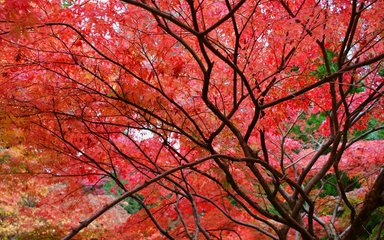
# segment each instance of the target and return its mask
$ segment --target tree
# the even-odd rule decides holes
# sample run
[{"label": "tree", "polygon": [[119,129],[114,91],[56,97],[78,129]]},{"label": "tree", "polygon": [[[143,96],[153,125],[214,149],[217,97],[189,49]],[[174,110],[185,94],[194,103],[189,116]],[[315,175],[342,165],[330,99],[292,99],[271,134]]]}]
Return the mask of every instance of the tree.
[{"label": "tree", "polygon": [[12,129],[18,129],[24,136],[20,142],[38,161],[15,158],[15,162],[25,162],[29,174],[40,172],[53,177],[40,183],[46,186],[60,183],[38,199],[47,207],[40,216],[49,219],[65,218],[53,210],[55,205],[49,199],[64,199],[58,192],[85,194],[96,189],[115,198],[96,211],[84,200],[71,208],[76,210],[70,217],[78,219],[77,211],[88,214],[64,239],[70,239],[113,206],[123,207],[130,215],[126,223],[115,227],[113,235],[127,238],[212,239],[253,239],[257,238],[284,239],[353,239],[370,235],[380,237],[383,221],[377,215],[382,213],[384,204],[383,137],[383,36],[384,1],[309,1],[265,1],[255,0],[191,1],[137,1],[133,0],[111,1],[25,1],[3,0],[0,4],[1,103],[3,114],[12,118]]}]

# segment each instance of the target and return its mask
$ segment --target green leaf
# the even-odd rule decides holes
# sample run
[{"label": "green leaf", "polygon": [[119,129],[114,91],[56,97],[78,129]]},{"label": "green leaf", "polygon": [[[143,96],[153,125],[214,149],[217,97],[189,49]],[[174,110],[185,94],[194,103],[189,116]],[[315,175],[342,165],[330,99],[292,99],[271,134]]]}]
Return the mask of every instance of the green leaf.
[{"label": "green leaf", "polygon": [[242,208],[242,206],[238,203],[239,202],[230,196],[227,196],[228,199],[232,206],[239,208]]},{"label": "green leaf", "polygon": [[[384,212],[384,207],[382,207],[377,209],[371,214],[371,215],[368,222],[364,227],[364,231],[361,236],[361,239],[368,239],[370,240],[375,238],[377,234],[378,227],[382,220],[383,220]],[[384,236],[384,232],[382,230],[382,232],[380,235],[380,236]],[[377,238],[380,239],[384,239],[382,238]]]},{"label": "green leaf", "polygon": [[[326,53],[328,61],[329,61],[330,73],[334,73],[337,72],[338,68],[338,67],[337,63],[333,62],[332,60],[337,54],[329,50],[326,50]],[[309,74],[317,77],[320,79],[321,79],[328,75],[328,72],[325,63],[319,66],[318,67],[316,71],[309,72],[311,73]],[[324,61],[322,62],[325,62],[324,58],[320,58]]]},{"label": "green leaf", "polygon": [[269,212],[276,215],[281,216],[279,212],[272,206],[270,206],[270,208],[268,210]]},{"label": "green leaf", "polygon": [[111,193],[112,195],[111,190],[116,187],[116,183],[113,181],[107,181],[102,185],[102,189],[106,192],[104,193],[111,195]]},{"label": "green leaf", "polygon": [[[120,204],[129,214],[133,214],[137,212],[143,208],[143,207],[138,201],[131,197],[129,197],[125,199],[122,204]],[[136,194],[134,196],[139,199],[142,200],[144,200],[144,198],[142,195]]]},{"label": "green leaf", "polygon": [[73,5],[73,0],[63,0],[61,4],[61,8],[65,8],[69,7]]},{"label": "green leaf", "polygon": [[[322,185],[322,190],[320,194],[320,197],[331,196],[338,196],[337,181],[336,175],[332,173],[328,174],[323,178],[322,183],[315,184],[315,188],[320,188]],[[360,188],[360,184],[357,177],[349,178],[345,172],[341,170],[340,175],[340,181],[346,192],[352,191],[353,189]]]},{"label": "green leaf", "polygon": [[365,91],[365,87],[364,84],[361,83],[361,84],[351,86],[348,92],[350,94],[356,93],[360,93]]},{"label": "green leaf", "polygon": [[290,72],[298,72],[299,71],[299,67],[298,66],[294,66],[290,68]]},{"label": "green leaf", "polygon": [[304,124],[300,124],[293,126],[291,130],[295,138],[297,138],[301,140],[305,143],[310,143],[312,139],[308,136],[314,136],[314,133],[318,130],[320,126],[326,119],[326,115],[325,111],[320,113],[308,115],[304,113],[301,119],[304,120]]},{"label": "green leaf", "polygon": [[379,71],[379,75],[383,77],[384,77],[384,68],[381,68]]},{"label": "green leaf", "polygon": [[[354,139],[355,138],[356,138],[375,128],[376,127],[380,126],[380,124],[379,120],[373,118],[369,120],[367,125],[368,125],[366,129],[362,130],[357,130],[353,132]],[[384,129],[382,129],[377,131],[376,131],[369,134],[365,137],[363,138],[366,140],[383,140],[384,138]]]}]

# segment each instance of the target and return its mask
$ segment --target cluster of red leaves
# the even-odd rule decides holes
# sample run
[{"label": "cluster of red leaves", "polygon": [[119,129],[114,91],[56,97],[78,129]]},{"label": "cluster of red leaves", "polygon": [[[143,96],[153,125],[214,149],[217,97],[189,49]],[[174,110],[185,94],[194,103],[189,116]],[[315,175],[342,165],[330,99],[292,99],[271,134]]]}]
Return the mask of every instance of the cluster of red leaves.
[{"label": "cluster of red leaves", "polygon": [[[218,238],[261,238],[261,231],[273,232],[273,225],[280,225],[264,216],[258,217],[250,202],[259,203],[266,215],[273,216],[275,210],[265,198],[265,188],[275,183],[271,168],[281,172],[282,176],[297,180],[317,153],[316,142],[309,144],[293,135],[290,128],[297,125],[304,130],[305,121],[299,117],[327,113],[327,117],[312,135],[317,140],[335,138],[335,122],[345,123],[351,118],[350,113],[365,112],[353,126],[339,124],[351,134],[358,129],[367,129],[369,119],[384,120],[382,98],[375,96],[383,84],[380,66],[374,61],[348,71],[348,67],[370,60],[384,50],[381,41],[382,28],[376,19],[383,17],[381,0],[363,8],[347,53],[340,52],[353,8],[349,1],[269,1],[247,1],[236,10],[236,14],[220,22],[236,4],[229,1],[205,1],[193,12],[188,1],[163,1],[147,3],[132,1],[67,1],[32,1],[0,1],[0,70],[0,101],[5,116],[17,116],[17,127],[5,126],[8,138],[2,144],[24,148],[21,157],[4,149],[2,154],[11,156],[1,167],[2,171],[13,177],[17,172],[34,176],[31,180],[3,185],[6,203],[23,201],[23,193],[37,199],[36,206],[21,209],[22,215],[40,217],[50,224],[66,230],[74,227],[89,214],[93,213],[121,191],[128,191],[166,171],[214,154],[227,155],[222,162],[212,159],[192,168],[181,170],[140,191],[143,209],[131,216],[121,226],[106,216],[106,226],[99,234],[108,236],[108,226],[116,227],[116,237],[160,239],[159,229],[179,238],[208,232]],[[381,141],[357,142],[348,148],[338,163],[338,168],[360,178],[366,178],[362,190],[367,188],[383,162]],[[267,186],[262,186],[243,158],[251,150],[267,164],[260,168],[260,176]],[[110,193],[98,197],[96,204],[87,204],[93,201],[83,187],[92,186],[100,189],[110,179],[117,183]],[[305,178],[310,180],[329,160],[329,154],[317,158]],[[328,78],[337,73],[338,92],[330,91]],[[244,198],[231,184],[235,182],[248,197],[248,202],[234,200]],[[315,211],[320,214],[326,208],[320,199]],[[288,194],[293,194],[293,186],[281,184]],[[196,37],[196,30],[207,31],[204,37]],[[330,221],[328,213],[320,216],[326,224]],[[324,230],[315,226],[316,234],[325,235]],[[19,196],[11,193],[13,188],[21,188]],[[279,193],[275,197],[284,204],[285,198]],[[345,228],[344,223],[339,222],[338,230]],[[343,99],[338,106],[333,99]],[[9,135],[22,139],[15,142]],[[307,196],[317,198],[315,191]],[[365,91],[355,91],[360,85]],[[300,93],[309,86],[317,86]],[[198,228],[205,225],[205,232]]]}]

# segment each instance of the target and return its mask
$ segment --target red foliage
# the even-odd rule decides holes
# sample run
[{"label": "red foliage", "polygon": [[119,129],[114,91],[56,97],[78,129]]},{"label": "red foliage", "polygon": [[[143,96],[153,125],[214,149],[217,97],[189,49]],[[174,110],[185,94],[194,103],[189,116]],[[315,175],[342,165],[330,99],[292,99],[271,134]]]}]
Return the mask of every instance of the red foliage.
[{"label": "red foliage", "polygon": [[[33,195],[37,201],[33,207],[20,209],[21,215],[38,217],[63,231],[73,230],[66,238],[71,238],[110,207],[124,208],[132,215],[123,223],[106,218],[97,225],[99,231],[82,237],[111,237],[124,239],[197,238],[253,239],[267,237],[274,239],[290,239],[300,235],[304,239],[344,237],[362,227],[356,215],[379,208],[380,203],[360,212],[359,203],[369,204],[358,191],[373,195],[382,193],[380,188],[372,188],[374,183],[380,181],[383,146],[382,140],[362,141],[368,134],[382,131],[383,109],[383,57],[382,26],[377,19],[384,19],[383,1],[256,1],[134,1],[23,1],[0,0],[0,105],[3,127],[2,147],[23,148],[23,153],[1,162],[1,172],[13,178],[20,173],[27,173],[33,187],[20,183],[20,193]],[[338,180],[337,195],[321,196],[329,174],[334,174]],[[340,180],[345,171],[350,178],[357,177],[361,185],[355,190],[357,197]],[[7,183],[2,186],[6,193],[3,199],[9,203],[13,184]],[[339,206],[352,214],[337,215]]]}]

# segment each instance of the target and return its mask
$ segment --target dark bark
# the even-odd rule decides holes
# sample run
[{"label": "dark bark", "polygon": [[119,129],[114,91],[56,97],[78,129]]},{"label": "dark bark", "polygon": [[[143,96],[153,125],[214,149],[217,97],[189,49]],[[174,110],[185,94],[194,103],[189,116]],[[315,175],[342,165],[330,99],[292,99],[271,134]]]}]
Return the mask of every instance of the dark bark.
[{"label": "dark bark", "polygon": [[382,170],[375,182],[373,188],[369,192],[366,197],[363,206],[361,210],[352,223],[349,229],[342,238],[342,240],[351,240],[358,239],[364,229],[364,225],[368,222],[372,213],[378,208],[384,205],[384,170]]}]

